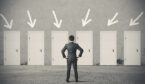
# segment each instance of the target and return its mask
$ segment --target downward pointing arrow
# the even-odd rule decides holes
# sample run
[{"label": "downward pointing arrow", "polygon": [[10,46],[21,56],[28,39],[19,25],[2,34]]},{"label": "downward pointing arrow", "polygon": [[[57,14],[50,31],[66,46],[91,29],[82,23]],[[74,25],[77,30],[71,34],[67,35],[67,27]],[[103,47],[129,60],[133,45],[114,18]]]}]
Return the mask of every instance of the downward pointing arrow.
[{"label": "downward pointing arrow", "polygon": [[[109,18],[107,26],[110,26],[114,24],[119,22],[119,21],[114,19],[118,16],[118,12],[116,12],[114,16],[111,20]],[[115,20],[115,21],[114,22],[114,20]]]},{"label": "downward pointing arrow", "polygon": [[36,20],[35,18],[33,22],[29,11],[28,9],[27,12],[29,18],[29,22],[26,23],[32,28],[34,28],[36,21]]},{"label": "downward pointing arrow", "polygon": [[141,12],[134,20],[131,18],[129,26],[132,26],[140,24],[139,23],[139,22],[136,21],[140,19],[139,18],[143,15],[144,12]]},{"label": "downward pointing arrow", "polygon": [[61,26],[62,20],[58,21],[55,11],[54,10],[52,11],[55,21],[53,24],[58,28],[62,27]]},{"label": "downward pointing arrow", "polygon": [[89,8],[86,15],[85,19],[82,19],[82,27],[84,27],[93,20],[91,19],[87,20],[90,13],[90,8]]},{"label": "downward pointing arrow", "polygon": [[9,24],[6,18],[5,18],[3,14],[0,13],[1,18],[2,17],[6,24],[3,26],[9,29],[13,28],[12,27],[13,21],[13,18],[10,22]]}]

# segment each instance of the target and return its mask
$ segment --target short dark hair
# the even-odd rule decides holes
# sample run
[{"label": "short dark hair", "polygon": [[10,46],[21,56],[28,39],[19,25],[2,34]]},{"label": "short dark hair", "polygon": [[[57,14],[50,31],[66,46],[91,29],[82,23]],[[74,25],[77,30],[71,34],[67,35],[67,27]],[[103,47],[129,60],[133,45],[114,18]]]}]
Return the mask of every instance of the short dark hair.
[{"label": "short dark hair", "polygon": [[70,41],[74,41],[74,36],[72,35],[70,35],[69,38]]}]

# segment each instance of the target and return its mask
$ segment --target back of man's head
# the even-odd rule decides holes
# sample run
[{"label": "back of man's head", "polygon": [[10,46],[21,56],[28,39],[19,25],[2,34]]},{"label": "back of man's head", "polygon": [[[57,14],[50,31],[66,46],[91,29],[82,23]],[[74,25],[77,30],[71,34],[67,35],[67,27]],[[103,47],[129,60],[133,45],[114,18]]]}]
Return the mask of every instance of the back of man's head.
[{"label": "back of man's head", "polygon": [[74,41],[74,36],[72,35],[70,35],[69,38],[70,41]]}]

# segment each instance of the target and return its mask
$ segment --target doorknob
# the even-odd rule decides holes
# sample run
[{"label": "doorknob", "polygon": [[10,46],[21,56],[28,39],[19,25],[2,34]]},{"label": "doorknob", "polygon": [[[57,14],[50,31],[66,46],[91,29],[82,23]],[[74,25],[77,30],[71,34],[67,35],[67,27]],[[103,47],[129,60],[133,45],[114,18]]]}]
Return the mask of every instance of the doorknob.
[{"label": "doorknob", "polygon": [[136,49],[137,52],[140,50]]},{"label": "doorknob", "polygon": [[18,49],[16,49],[16,52],[18,52]]},{"label": "doorknob", "polygon": [[90,49],[88,49],[88,52],[90,52]]},{"label": "doorknob", "polygon": [[111,50],[114,52],[114,49]]},{"label": "doorknob", "polygon": [[42,53],[42,49],[40,49],[41,54]]}]

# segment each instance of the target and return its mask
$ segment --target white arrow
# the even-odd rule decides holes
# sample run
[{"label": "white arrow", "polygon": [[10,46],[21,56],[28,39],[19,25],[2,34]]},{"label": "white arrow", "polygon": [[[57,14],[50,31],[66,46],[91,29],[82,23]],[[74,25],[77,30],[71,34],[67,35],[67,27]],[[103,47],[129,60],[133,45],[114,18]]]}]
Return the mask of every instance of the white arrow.
[{"label": "white arrow", "polygon": [[89,8],[86,15],[85,19],[82,19],[82,26],[85,27],[88,23],[92,21],[92,19],[89,19],[88,21],[88,17],[90,13],[90,8]]},{"label": "white arrow", "polygon": [[32,22],[32,20],[29,10],[27,10],[28,18],[29,16],[29,21],[26,23],[32,28],[35,26],[36,20],[35,18]]},{"label": "white arrow", "polygon": [[[109,19],[108,18],[108,22],[107,26],[110,26],[114,24],[119,22],[120,21],[114,19],[118,16],[118,12],[116,12],[114,16],[111,20]],[[115,20],[115,21],[114,22],[114,20]]]},{"label": "white arrow", "polygon": [[56,16],[54,9],[52,12],[54,17],[55,21],[53,24],[58,28],[62,27],[61,26],[62,20],[58,21],[57,17]]},{"label": "white arrow", "polygon": [[6,24],[3,26],[9,29],[11,29],[13,24],[13,18],[10,22],[9,24],[6,18],[5,18],[3,14],[0,13],[0,15],[4,20]]},{"label": "white arrow", "polygon": [[136,21],[140,19],[139,18],[143,15],[144,12],[141,12],[134,20],[131,18],[129,26],[132,26],[140,24],[139,23],[139,22]]}]

